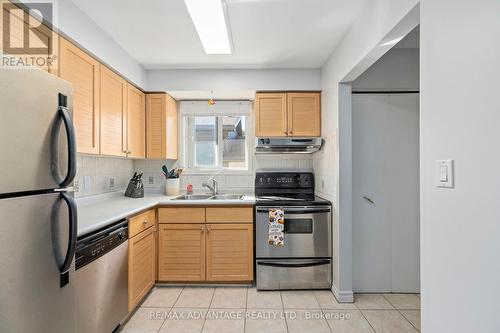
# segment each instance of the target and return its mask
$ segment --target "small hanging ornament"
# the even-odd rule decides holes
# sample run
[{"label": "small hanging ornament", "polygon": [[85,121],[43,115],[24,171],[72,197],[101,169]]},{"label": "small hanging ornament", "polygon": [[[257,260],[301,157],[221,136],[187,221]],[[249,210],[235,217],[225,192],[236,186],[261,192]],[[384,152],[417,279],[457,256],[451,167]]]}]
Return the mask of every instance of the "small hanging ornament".
[{"label": "small hanging ornament", "polygon": [[211,98],[208,99],[208,105],[211,106],[215,105],[216,103],[213,97],[213,89],[211,92]]}]

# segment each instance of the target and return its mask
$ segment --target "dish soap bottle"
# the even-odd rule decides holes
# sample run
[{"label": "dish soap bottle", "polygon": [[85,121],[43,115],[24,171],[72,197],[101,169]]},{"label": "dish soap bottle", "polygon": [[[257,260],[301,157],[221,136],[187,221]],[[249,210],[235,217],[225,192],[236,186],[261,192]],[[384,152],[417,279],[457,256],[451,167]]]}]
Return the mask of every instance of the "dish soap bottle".
[{"label": "dish soap bottle", "polygon": [[188,179],[187,189],[186,187],[187,194],[192,194],[193,190],[193,186],[191,180],[192,179]]}]

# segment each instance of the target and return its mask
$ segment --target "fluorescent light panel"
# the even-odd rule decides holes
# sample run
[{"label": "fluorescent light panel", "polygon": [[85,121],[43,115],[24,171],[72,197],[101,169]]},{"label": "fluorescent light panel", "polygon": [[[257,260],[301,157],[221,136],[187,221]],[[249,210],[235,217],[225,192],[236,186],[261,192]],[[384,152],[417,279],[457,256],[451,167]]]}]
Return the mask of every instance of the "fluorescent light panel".
[{"label": "fluorescent light panel", "polygon": [[231,54],[231,47],[228,32],[227,23],[225,19],[224,10],[222,2],[224,0],[184,0],[187,8],[202,44],[206,54]]}]

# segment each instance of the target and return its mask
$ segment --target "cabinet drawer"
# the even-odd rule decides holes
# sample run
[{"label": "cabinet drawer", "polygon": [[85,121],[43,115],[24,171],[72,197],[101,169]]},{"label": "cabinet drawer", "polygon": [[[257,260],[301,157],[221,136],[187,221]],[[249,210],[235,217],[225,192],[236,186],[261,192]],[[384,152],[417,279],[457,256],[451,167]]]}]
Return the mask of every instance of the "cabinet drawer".
[{"label": "cabinet drawer", "polygon": [[159,223],[205,223],[205,208],[188,208],[184,207],[182,208],[159,208]]},{"label": "cabinet drawer", "polygon": [[212,207],[210,208],[206,208],[206,223],[253,223],[253,207]]},{"label": "cabinet drawer", "polygon": [[152,209],[133,217],[129,219],[129,238],[133,237],[141,232],[154,225],[156,220],[156,216],[154,208]]}]

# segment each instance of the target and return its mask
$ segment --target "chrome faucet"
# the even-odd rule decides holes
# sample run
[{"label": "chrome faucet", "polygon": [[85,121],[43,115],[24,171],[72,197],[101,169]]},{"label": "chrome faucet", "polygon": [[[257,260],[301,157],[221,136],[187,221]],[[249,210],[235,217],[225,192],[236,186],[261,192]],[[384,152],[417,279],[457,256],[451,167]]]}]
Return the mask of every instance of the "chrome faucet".
[{"label": "chrome faucet", "polygon": [[[204,187],[206,187],[211,191],[212,195],[217,195],[218,193],[218,184],[215,178],[214,179],[213,177],[209,179],[208,183],[204,183],[201,185]],[[212,187],[209,183],[211,182],[213,183]]]}]

